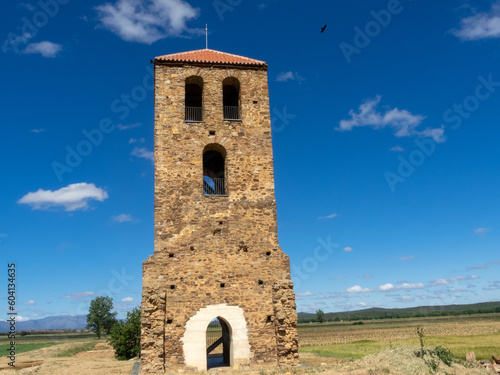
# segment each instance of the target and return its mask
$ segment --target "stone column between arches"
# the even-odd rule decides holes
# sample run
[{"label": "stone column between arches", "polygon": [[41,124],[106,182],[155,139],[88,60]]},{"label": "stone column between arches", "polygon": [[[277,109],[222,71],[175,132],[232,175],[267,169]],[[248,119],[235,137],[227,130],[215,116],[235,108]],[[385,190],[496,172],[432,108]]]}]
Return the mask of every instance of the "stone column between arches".
[{"label": "stone column between arches", "polygon": [[209,323],[214,319],[219,317],[225,320],[229,327],[231,337],[230,352],[230,361],[231,367],[236,367],[247,362],[253,355],[250,350],[247,325],[243,313],[243,309],[237,306],[230,306],[223,303],[218,305],[211,305],[201,309],[187,321],[185,333],[182,338],[185,363],[187,366],[194,367],[201,371],[207,371],[206,338],[206,331]]}]

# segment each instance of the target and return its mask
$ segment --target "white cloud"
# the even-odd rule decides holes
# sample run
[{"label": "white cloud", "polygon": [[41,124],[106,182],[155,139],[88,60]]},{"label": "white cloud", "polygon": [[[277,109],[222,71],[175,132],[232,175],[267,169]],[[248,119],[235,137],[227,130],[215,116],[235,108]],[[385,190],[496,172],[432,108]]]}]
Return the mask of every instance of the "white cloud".
[{"label": "white cloud", "polygon": [[62,50],[62,45],[55,43],[47,41],[44,41],[36,43],[31,43],[27,45],[23,52],[25,54],[33,54],[40,53],[43,57],[47,57],[51,58],[56,57],[58,53]]},{"label": "white cloud", "polygon": [[343,251],[344,250],[346,252],[351,252],[353,250],[352,247],[344,247]]},{"label": "white cloud", "polygon": [[121,215],[113,216],[112,219],[113,221],[121,223],[126,222],[132,221],[133,220],[131,216],[132,215],[124,214],[119,214]]},{"label": "white cloud", "polygon": [[455,282],[459,281],[468,280],[474,280],[479,279],[479,277],[475,275],[470,275],[465,277],[463,276],[452,277],[447,279],[440,278],[435,280],[432,280],[429,285],[430,286],[439,286],[448,285]]},{"label": "white cloud", "polygon": [[315,295],[309,291],[308,291],[304,293],[297,293],[297,296],[302,297],[311,296]]},{"label": "white cloud", "polygon": [[129,144],[133,144],[139,142],[139,143],[143,143],[145,142],[145,138],[141,138],[137,139],[136,138],[132,138],[129,140]]},{"label": "white cloud", "polygon": [[394,289],[394,285],[390,283],[389,283],[379,286],[379,289],[382,291],[388,291]]},{"label": "white cloud", "polygon": [[16,321],[19,322],[29,321],[30,319],[27,317],[22,316],[18,315],[17,317],[16,315]]},{"label": "white cloud", "polygon": [[474,234],[482,234],[486,233],[490,231],[490,228],[476,228],[478,229],[474,230]]},{"label": "white cloud", "polygon": [[484,287],[483,290],[489,291],[493,290],[497,290],[500,289],[500,285],[496,284],[491,284],[487,287]]},{"label": "white cloud", "polygon": [[[480,265],[469,267],[468,266],[467,270],[480,270],[489,268],[490,265],[500,265],[500,262],[496,261],[497,262],[490,262]],[[1,239],[1,234],[0,237]]]},{"label": "white cloud", "polygon": [[300,83],[306,80],[296,72],[289,71],[287,72],[283,72],[279,73],[276,79],[276,81],[281,82],[285,82],[289,80],[295,80]]},{"label": "white cloud", "polygon": [[193,34],[201,34],[203,30],[199,29],[188,29],[187,22],[198,17],[199,13],[199,9],[191,7],[191,5],[182,0],[118,0],[114,4],[108,3],[96,7],[101,25],[126,41],[150,44],[170,36],[178,36],[186,32]]},{"label": "white cloud", "polygon": [[399,260],[402,261],[412,260],[415,259],[415,256],[411,255],[411,256],[400,257]]},{"label": "white cloud", "polygon": [[18,203],[31,205],[32,209],[44,210],[54,207],[62,206],[67,211],[74,211],[80,209],[87,209],[89,200],[94,199],[101,202],[108,198],[107,192],[101,188],[97,188],[94,184],[84,183],[75,183],[55,191],[39,189],[38,191],[29,193],[18,200]]},{"label": "white cloud", "polygon": [[31,132],[36,133],[37,133],[37,134],[45,131],[45,130],[44,128],[40,128],[38,129],[31,129]]},{"label": "white cloud", "polygon": [[403,148],[399,146],[395,146],[391,148],[390,151],[399,152],[403,152],[405,151],[404,148]]},{"label": "white cloud", "polygon": [[360,293],[373,291],[371,289],[367,288],[362,288],[361,286],[357,285],[354,286],[346,289],[346,292],[351,293]]},{"label": "white cloud", "polygon": [[134,299],[131,297],[127,297],[125,298],[124,298],[120,301],[124,303],[129,303],[133,301]]},{"label": "white cloud", "polygon": [[397,298],[397,301],[405,303],[413,302],[414,300],[414,298],[409,296],[404,296]]},{"label": "white cloud", "polygon": [[332,219],[338,216],[338,214],[337,213],[333,213],[333,214],[325,216],[321,216],[317,218],[319,219]]},{"label": "white cloud", "polygon": [[427,128],[421,131],[415,131],[414,134],[420,137],[426,137],[431,138],[437,143],[441,143],[445,142],[446,138],[444,135],[444,125],[443,125],[439,128]]},{"label": "white cloud", "polygon": [[389,283],[379,286],[379,290],[383,292],[394,291],[400,290],[419,289],[423,289],[425,284],[421,283],[411,283],[413,284],[407,283],[402,283],[401,285],[395,286],[390,283]]},{"label": "white cloud", "polygon": [[500,38],[500,2],[496,2],[492,7],[491,11],[488,13],[479,13],[461,20],[461,25],[459,30],[454,30],[452,34],[463,40],[476,40],[490,38]]},{"label": "white cloud", "polygon": [[133,123],[128,125],[118,124],[117,127],[118,129],[122,131],[122,130],[126,130],[138,127],[142,126],[141,125],[141,123]]},{"label": "white cloud", "polygon": [[422,283],[410,283],[412,284],[406,283],[404,283],[394,288],[398,290],[417,289],[422,289],[424,288],[424,284]]},{"label": "white cloud", "polygon": [[451,282],[449,281],[451,280],[443,279],[439,278],[441,279],[437,279],[431,282],[431,285],[436,285],[434,286],[441,285],[447,285]]},{"label": "white cloud", "polygon": [[421,294],[415,294],[415,296],[421,299],[428,299],[429,297],[427,295]]},{"label": "white cloud", "polygon": [[469,267],[466,269],[471,270],[477,270],[489,268],[488,267],[487,265],[479,265],[477,266]]},{"label": "white cloud", "polygon": [[433,138],[435,142],[440,143],[445,142],[444,133],[444,127],[434,129],[428,128],[421,131],[415,130],[425,118],[425,116],[419,115],[414,115],[406,110],[401,110],[397,108],[389,109],[382,113],[377,108],[381,100],[381,96],[376,96],[375,98],[366,100],[359,106],[359,111],[349,110],[350,118],[341,120],[336,130],[343,131],[349,131],[356,127],[370,126],[377,130],[388,126],[394,129],[396,137],[405,137],[410,136],[429,137]]},{"label": "white cloud", "polygon": [[358,306],[363,307],[367,307],[368,305],[368,304],[364,302],[361,302],[357,303]]},{"label": "white cloud", "polygon": [[153,164],[154,162],[154,152],[150,151],[145,148],[142,148],[136,147],[132,150],[131,155],[135,156],[139,158],[144,158],[150,160]]},{"label": "white cloud", "polygon": [[94,294],[96,293],[87,291],[88,292],[81,292],[69,294],[62,297],[64,299],[80,299],[91,296],[96,295]]},{"label": "white cloud", "polygon": [[30,300],[28,301],[20,304],[24,305],[28,305],[29,306],[34,305],[36,304],[34,300]]},{"label": "white cloud", "polygon": [[[420,289],[424,289],[425,287],[423,283],[403,283],[397,286],[391,283],[381,285],[376,289],[362,288],[359,284],[349,288],[344,292],[351,293],[356,293],[377,292],[390,292],[404,290]],[[366,275],[369,276],[371,275]]]}]

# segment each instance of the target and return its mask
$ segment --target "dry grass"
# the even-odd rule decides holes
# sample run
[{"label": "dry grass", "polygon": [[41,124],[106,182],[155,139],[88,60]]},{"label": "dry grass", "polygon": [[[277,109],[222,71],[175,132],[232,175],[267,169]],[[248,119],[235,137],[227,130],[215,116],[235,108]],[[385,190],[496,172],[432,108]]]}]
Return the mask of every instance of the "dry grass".
[{"label": "dry grass", "polygon": [[[86,342],[78,341],[74,341],[60,344],[49,347],[20,354],[16,356],[16,363],[21,365],[30,361],[40,361],[33,366],[17,370],[2,370],[7,366],[8,358],[2,357],[0,364],[0,374],[12,375],[27,374],[48,375],[78,374],[79,375],[107,375],[130,374],[134,361],[119,361],[114,358],[114,352],[104,341],[100,342],[96,340],[91,346],[89,345],[85,348],[93,350],[79,352],[69,357],[57,357],[62,353],[68,353],[76,348],[86,344]],[[102,350],[97,349],[101,346]]]},{"label": "dry grass", "polygon": [[[355,371],[365,371],[369,369],[369,374],[416,375],[414,374],[457,375],[491,375],[491,372],[478,365],[472,365],[464,363],[453,363],[450,368],[436,357],[422,359],[415,356],[414,352],[418,351],[419,347],[402,347],[390,349],[367,357],[363,359],[355,362],[351,365],[350,370],[356,373]],[[433,361],[437,366],[436,370],[431,372],[429,365],[429,361]]]},{"label": "dry grass", "polygon": [[[240,372],[245,375],[312,374],[335,375],[418,375],[431,374],[428,363],[414,355],[418,339],[415,332],[417,326],[424,326],[426,346],[448,346],[456,356],[462,356],[471,348],[482,348],[491,355],[500,347],[500,322],[497,316],[490,319],[476,318],[459,319],[455,318],[416,319],[372,322],[354,326],[350,323],[300,326],[299,333],[301,344],[301,362],[311,366],[288,369],[265,369]],[[115,359],[113,349],[102,340],[92,340],[93,345],[84,346],[87,351],[80,352],[69,357],[58,357],[62,352],[73,353],[80,347],[90,341],[86,336],[60,342],[56,345],[18,355],[16,363],[31,366],[17,371],[11,370],[0,370],[0,374],[74,375],[130,374],[134,361],[119,361]],[[435,358],[425,358],[428,360],[433,359],[437,365],[436,375],[489,375],[490,371],[480,368],[470,368],[460,364],[453,364],[450,368]],[[241,374],[233,369],[217,369],[209,374]],[[363,357],[362,359],[344,358],[337,358],[342,348],[344,357]],[[328,343],[328,345],[313,347],[304,345],[314,343]],[[326,355],[321,357],[316,353],[307,353],[306,350],[314,350]],[[3,356],[0,366],[7,366],[7,359]],[[391,342],[393,346],[402,346],[387,349]],[[38,343],[43,340],[33,340]]]},{"label": "dry grass", "polygon": [[386,342],[414,338],[417,325],[424,327],[426,337],[439,336],[474,336],[500,332],[500,321],[497,316],[489,319],[480,317],[458,319],[454,318],[443,319],[439,318],[421,320],[415,319],[403,319],[395,321],[369,321],[362,325],[354,325],[351,323],[343,323],[316,325],[300,325],[299,330],[300,346],[313,346],[337,344],[343,344],[365,340],[380,341]]}]

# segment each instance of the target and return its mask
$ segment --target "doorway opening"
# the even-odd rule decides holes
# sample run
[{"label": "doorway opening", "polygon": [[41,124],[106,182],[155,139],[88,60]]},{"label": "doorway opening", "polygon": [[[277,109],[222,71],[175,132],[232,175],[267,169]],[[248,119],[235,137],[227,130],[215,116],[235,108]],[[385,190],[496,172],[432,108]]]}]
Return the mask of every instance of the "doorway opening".
[{"label": "doorway opening", "polygon": [[206,344],[207,366],[207,370],[216,367],[227,367],[231,365],[230,361],[231,355],[230,351],[231,349],[231,331],[227,322],[219,316],[209,323],[206,332]]}]

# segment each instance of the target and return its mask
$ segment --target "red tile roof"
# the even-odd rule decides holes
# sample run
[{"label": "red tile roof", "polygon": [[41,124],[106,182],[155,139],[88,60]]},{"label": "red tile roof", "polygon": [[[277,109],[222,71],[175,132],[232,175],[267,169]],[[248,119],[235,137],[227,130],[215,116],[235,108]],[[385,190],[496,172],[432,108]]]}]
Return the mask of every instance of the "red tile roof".
[{"label": "red tile roof", "polygon": [[155,60],[173,62],[187,62],[206,63],[228,65],[268,66],[266,62],[245,57],[209,49],[204,49],[198,50],[184,52],[165,55],[156,57]]}]

